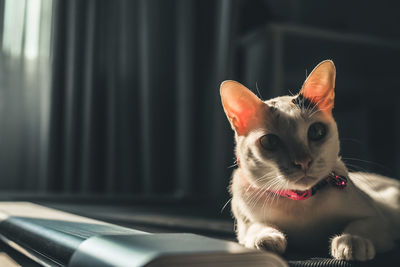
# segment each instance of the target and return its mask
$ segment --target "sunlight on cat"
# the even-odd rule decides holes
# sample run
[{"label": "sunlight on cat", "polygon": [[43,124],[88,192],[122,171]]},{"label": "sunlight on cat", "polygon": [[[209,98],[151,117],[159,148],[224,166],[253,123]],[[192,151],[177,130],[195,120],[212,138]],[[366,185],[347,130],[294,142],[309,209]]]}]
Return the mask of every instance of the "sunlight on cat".
[{"label": "sunlight on cat", "polygon": [[236,222],[236,232],[239,243],[250,248],[264,249],[281,253],[285,251],[287,243],[295,248],[313,250],[323,247],[336,259],[365,261],[374,258],[376,252],[384,252],[394,248],[394,241],[400,237],[400,182],[377,174],[349,172],[339,155],[340,149],[338,129],[332,114],[334,103],[336,70],[332,61],[324,60],[309,75],[297,95],[277,97],[266,101],[261,100],[242,84],[234,81],[226,81],[221,84],[220,92],[224,110],[235,134],[237,167],[233,172],[230,192],[232,196],[231,205]]}]

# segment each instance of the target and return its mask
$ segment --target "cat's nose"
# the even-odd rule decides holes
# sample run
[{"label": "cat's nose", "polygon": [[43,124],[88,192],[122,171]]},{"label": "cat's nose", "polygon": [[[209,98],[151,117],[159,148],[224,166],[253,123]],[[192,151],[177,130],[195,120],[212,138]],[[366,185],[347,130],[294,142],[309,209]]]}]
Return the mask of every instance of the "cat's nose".
[{"label": "cat's nose", "polygon": [[293,161],[293,165],[295,168],[303,170],[305,172],[309,169],[312,163],[312,159],[308,157],[307,158],[297,159]]}]

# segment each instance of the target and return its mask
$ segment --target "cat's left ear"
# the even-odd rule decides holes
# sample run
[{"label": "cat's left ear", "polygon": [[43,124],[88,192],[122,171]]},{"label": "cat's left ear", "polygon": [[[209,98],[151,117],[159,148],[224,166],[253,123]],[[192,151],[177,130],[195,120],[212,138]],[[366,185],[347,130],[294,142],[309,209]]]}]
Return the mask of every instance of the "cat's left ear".
[{"label": "cat's left ear", "polygon": [[333,61],[329,60],[325,60],[318,64],[310,74],[304,83],[300,92],[302,95],[314,104],[322,111],[327,114],[331,115],[332,110],[334,106],[334,102],[335,92],[334,92],[336,73],[336,69]]}]

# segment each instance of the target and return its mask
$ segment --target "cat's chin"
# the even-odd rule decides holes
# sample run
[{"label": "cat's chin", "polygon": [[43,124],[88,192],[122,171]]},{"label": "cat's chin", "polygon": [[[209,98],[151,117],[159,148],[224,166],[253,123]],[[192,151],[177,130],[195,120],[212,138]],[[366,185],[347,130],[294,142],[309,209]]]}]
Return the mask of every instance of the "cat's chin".
[{"label": "cat's chin", "polygon": [[299,190],[307,190],[311,188],[313,186],[318,182],[318,179],[314,177],[310,176],[305,176],[301,178],[292,183],[292,189]]}]

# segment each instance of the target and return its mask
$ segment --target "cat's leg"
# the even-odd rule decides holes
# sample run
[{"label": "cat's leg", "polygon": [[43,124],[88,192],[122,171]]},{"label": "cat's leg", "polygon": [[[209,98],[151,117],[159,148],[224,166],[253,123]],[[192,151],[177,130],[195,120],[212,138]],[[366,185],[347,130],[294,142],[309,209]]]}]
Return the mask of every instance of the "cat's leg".
[{"label": "cat's leg", "polygon": [[382,218],[370,218],[368,219],[358,220],[351,223],[346,227],[343,234],[333,238],[331,242],[331,254],[335,259],[346,260],[353,260],[364,261],[373,259],[376,251],[386,251],[393,247],[394,244],[390,236],[386,230],[385,224],[382,222]]},{"label": "cat's leg", "polygon": [[238,199],[234,198],[232,200],[232,213],[234,214],[236,221],[235,229],[236,229],[237,238],[240,244],[244,245],[245,247],[252,248],[262,249],[282,254],[285,251],[287,244],[286,238],[284,234],[278,230],[265,224],[255,222],[248,219],[240,209],[241,205],[239,204],[241,203]]},{"label": "cat's leg", "polygon": [[272,227],[259,223],[247,223],[237,220],[237,236],[240,243],[249,248],[254,248],[267,250],[282,254],[286,250],[287,242],[284,234],[278,230]]}]

